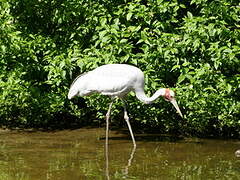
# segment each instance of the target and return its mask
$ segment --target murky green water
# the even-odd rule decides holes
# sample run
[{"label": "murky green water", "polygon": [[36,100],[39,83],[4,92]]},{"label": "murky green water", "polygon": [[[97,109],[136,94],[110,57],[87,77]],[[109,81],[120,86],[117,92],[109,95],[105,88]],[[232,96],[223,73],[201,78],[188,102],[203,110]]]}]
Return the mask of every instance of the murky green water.
[{"label": "murky green water", "polygon": [[0,131],[0,179],[7,180],[78,180],[85,179],[89,180],[114,179],[137,179],[142,180],[171,179],[227,179],[240,179],[240,158],[235,157],[234,152],[240,148],[240,141],[232,140],[214,140],[181,138],[177,138],[160,135],[136,135],[137,146],[135,150],[132,145],[131,138],[127,135],[111,130],[107,156],[105,153],[105,130],[100,128],[95,129],[88,129],[68,130],[53,132],[32,132]]}]

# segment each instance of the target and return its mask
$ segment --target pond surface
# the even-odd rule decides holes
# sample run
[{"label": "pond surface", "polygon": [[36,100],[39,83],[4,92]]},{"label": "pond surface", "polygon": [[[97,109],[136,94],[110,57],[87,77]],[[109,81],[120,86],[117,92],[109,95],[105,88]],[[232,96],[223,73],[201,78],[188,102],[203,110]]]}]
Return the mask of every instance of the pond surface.
[{"label": "pond surface", "polygon": [[83,128],[85,129],[59,131],[53,132],[33,132],[11,131],[0,131],[0,179],[7,180],[82,180],[121,179],[156,180],[157,179],[219,179],[240,179],[240,158],[235,157],[234,152],[240,148],[240,141],[234,140],[221,140],[203,139],[179,138],[163,135],[153,135],[147,134],[136,135],[137,148],[133,148],[131,138],[128,133],[117,131],[110,131],[110,135],[109,144],[107,148],[109,154],[105,154],[105,130],[102,128]]}]

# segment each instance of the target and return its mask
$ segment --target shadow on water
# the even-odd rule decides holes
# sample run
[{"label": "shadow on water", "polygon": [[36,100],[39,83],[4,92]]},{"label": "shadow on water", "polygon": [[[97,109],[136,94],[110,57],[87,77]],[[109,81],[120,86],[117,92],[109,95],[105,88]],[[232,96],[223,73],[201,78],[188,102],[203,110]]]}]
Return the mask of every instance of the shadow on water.
[{"label": "shadow on water", "polygon": [[240,141],[234,140],[226,140],[187,138],[156,134],[136,134],[137,147],[135,149],[132,145],[131,137],[126,133],[119,131],[110,131],[108,145],[105,147],[105,130],[102,128],[82,128],[74,130],[50,131],[46,132],[42,131],[0,131],[0,179],[19,180],[44,180],[48,179],[52,180],[99,179],[164,179],[238,179],[240,176],[240,159],[235,156],[234,152],[240,148]]}]

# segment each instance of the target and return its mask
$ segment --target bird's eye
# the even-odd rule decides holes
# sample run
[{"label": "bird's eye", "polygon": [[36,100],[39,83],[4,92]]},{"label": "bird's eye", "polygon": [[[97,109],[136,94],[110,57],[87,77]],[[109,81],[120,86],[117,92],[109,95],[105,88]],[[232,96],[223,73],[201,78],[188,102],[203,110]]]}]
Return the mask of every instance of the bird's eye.
[{"label": "bird's eye", "polygon": [[168,88],[166,88],[164,98],[166,101],[170,101],[172,98],[170,91]]},{"label": "bird's eye", "polygon": [[165,95],[164,98],[166,101],[170,101],[172,98],[173,97],[169,95]]}]

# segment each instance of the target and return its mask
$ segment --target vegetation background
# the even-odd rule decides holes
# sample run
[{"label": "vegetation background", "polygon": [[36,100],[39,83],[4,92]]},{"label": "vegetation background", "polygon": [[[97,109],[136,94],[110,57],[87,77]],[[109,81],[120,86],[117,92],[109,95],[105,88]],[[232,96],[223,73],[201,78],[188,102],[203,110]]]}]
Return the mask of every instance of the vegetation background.
[{"label": "vegetation background", "polygon": [[[158,132],[179,133],[202,136],[240,137],[240,22],[240,5],[239,0],[105,0],[1,0],[0,7],[0,125],[11,127],[37,127],[66,128],[102,122],[108,106],[109,99],[102,96],[96,95],[82,99],[75,99],[76,102],[70,102],[67,98],[67,92],[72,81],[77,75],[107,63],[124,63],[136,65],[144,71],[146,79],[146,92],[150,95],[160,87],[173,87],[177,93],[177,99],[184,115],[184,119],[180,118],[170,103],[166,103],[161,99],[151,105],[144,105],[135,99],[134,94],[130,94],[128,98],[130,116],[135,127],[142,131],[154,130]],[[120,100],[114,107],[112,123],[120,126],[124,124]]]}]

